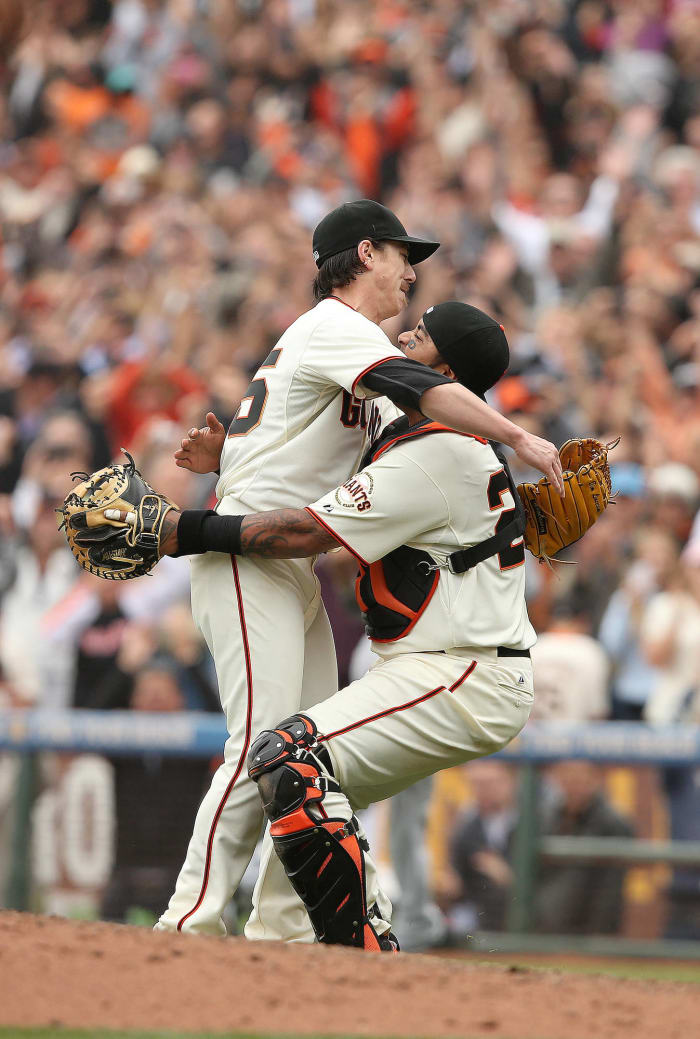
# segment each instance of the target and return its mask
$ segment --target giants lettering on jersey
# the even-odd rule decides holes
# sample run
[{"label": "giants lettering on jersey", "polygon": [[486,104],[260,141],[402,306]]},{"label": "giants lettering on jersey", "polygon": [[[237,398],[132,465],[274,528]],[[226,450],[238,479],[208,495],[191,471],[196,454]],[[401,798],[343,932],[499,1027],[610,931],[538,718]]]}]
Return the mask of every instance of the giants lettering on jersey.
[{"label": "giants lettering on jersey", "polygon": [[376,438],[381,424],[381,414],[376,404],[370,403],[368,409],[366,400],[351,394],[344,389],[342,393],[341,413],[340,417],[343,425],[349,428],[355,428],[359,425],[361,429],[366,429],[370,442]]},{"label": "giants lettering on jersey", "polygon": [[334,495],[338,504],[345,508],[354,508],[359,512],[368,511],[372,506],[370,496],[374,486],[374,482],[370,474],[362,472],[353,477],[339,488]]}]

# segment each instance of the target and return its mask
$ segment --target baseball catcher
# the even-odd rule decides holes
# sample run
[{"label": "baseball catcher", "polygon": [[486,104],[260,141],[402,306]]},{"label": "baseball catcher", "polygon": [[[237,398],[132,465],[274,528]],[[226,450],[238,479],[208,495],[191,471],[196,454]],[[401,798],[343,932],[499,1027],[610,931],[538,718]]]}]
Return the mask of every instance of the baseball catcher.
[{"label": "baseball catcher", "polygon": [[69,546],[81,567],[90,573],[109,580],[128,580],[149,573],[163,554],[160,543],[164,519],[169,511],[178,508],[167,497],[153,490],[140,474],[131,455],[126,450],[127,464],[112,464],[92,474],[72,473],[72,478],[82,480],[65,498],[62,509],[57,510],[60,517],[59,529],[64,529]]}]

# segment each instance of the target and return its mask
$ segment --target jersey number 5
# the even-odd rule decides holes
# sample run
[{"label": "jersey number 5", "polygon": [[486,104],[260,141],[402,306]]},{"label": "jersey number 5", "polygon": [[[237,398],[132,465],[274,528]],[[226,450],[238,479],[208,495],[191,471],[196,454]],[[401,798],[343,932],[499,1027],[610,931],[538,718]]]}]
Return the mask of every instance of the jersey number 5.
[{"label": "jersey number 5", "polygon": [[[228,430],[228,437],[245,436],[259,425],[266,403],[269,392],[266,377],[256,377],[249,385]],[[275,368],[282,350],[278,348],[274,348],[270,353],[256,374],[266,369]]]},{"label": "jersey number 5", "polygon": [[[512,521],[515,514],[515,508],[504,509],[503,493],[510,490],[508,478],[504,468],[491,475],[488,490],[488,503],[491,511],[503,509],[494,529],[496,533]],[[524,543],[521,536],[516,544],[512,544],[497,554],[501,571],[514,568],[524,563]]]}]

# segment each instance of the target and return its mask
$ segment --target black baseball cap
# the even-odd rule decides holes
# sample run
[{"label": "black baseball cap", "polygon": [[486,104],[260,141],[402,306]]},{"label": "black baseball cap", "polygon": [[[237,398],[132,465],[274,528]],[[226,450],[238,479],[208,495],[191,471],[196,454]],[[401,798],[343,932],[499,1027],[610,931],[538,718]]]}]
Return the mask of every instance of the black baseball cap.
[{"label": "black baseball cap", "polygon": [[449,301],[428,308],[422,317],[423,323],[441,356],[450,366],[461,383],[483,399],[486,392],[502,377],[509,365],[509,349],[503,326],[478,308],[458,301]]},{"label": "black baseball cap", "polygon": [[313,256],[318,268],[329,258],[355,246],[365,239],[377,241],[393,241],[408,244],[408,263],[414,265],[426,259],[436,251],[440,243],[408,235],[404,226],[391,210],[379,203],[368,199],[362,199],[339,206],[324,217],[313,231]]}]

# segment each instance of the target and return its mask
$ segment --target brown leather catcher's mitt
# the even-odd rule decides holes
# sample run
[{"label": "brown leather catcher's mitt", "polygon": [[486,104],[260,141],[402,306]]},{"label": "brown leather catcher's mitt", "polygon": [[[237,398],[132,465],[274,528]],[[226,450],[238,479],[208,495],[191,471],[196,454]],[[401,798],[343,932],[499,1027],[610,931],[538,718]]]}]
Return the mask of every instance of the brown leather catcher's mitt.
[{"label": "brown leather catcher's mitt", "polygon": [[527,521],[524,542],[531,553],[540,559],[549,558],[580,539],[604,512],[611,498],[612,492],[608,453],[619,441],[606,445],[592,437],[568,440],[559,451],[562,464],[565,493],[563,499],[545,476],[537,484],[525,483],[516,487],[526,511]]}]

